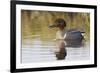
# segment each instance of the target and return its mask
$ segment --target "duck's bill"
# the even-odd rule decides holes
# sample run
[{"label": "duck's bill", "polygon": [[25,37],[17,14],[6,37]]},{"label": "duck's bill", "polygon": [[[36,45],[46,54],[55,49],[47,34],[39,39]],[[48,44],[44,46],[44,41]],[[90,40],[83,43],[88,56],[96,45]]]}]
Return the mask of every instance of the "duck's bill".
[{"label": "duck's bill", "polygon": [[51,24],[50,23],[48,27],[51,28],[57,27],[57,25]]}]

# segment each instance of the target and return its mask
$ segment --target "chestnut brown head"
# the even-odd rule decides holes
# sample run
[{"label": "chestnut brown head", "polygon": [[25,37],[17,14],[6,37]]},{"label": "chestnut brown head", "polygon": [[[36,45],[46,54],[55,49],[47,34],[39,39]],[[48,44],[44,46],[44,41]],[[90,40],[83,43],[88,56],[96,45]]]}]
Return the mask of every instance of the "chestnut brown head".
[{"label": "chestnut brown head", "polygon": [[53,24],[49,25],[49,27],[63,27],[61,26],[66,27],[66,23],[64,19],[60,18],[59,18],[55,20]]}]

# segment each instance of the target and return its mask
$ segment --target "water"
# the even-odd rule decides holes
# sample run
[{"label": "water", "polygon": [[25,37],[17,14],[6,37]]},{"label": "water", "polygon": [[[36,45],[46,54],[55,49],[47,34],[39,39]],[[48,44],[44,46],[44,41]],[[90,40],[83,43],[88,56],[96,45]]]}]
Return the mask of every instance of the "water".
[{"label": "water", "polygon": [[[30,40],[29,39],[25,39],[24,42],[25,42],[23,46],[22,44],[22,63],[28,63],[41,62],[56,61],[57,61],[55,53],[55,51],[58,51],[57,46],[56,48],[55,43],[56,42],[52,41],[47,42],[49,41],[43,42],[39,39],[33,39],[32,38],[31,43],[30,45]],[[76,48],[66,47],[67,57],[66,55],[65,61],[71,61],[84,60],[88,60],[90,56],[90,50],[88,42],[87,45],[83,46],[84,47]]]}]

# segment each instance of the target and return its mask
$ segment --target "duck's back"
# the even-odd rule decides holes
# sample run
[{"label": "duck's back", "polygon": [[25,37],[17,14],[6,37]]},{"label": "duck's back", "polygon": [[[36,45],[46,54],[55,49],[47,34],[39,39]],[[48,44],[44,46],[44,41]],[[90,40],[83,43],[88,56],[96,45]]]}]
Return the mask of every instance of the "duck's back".
[{"label": "duck's back", "polygon": [[82,32],[77,30],[72,29],[67,31],[66,32],[66,39],[65,40],[67,44],[67,46],[72,47],[78,47],[82,45],[82,41],[84,37],[82,36]]}]

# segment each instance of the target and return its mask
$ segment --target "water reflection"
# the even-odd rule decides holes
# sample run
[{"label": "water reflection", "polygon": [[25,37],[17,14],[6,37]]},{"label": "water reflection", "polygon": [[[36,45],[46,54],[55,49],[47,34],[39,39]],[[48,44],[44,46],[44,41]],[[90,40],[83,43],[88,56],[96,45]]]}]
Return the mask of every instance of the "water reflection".
[{"label": "water reflection", "polygon": [[[22,63],[26,63],[41,62],[47,62],[51,61],[52,62],[53,61],[57,61],[57,58],[55,52],[58,51],[59,51],[56,46],[55,42],[53,41],[48,41],[50,42],[47,41],[43,42],[39,39],[41,38],[35,38],[37,39],[32,39],[31,46],[30,44],[30,40],[28,39],[23,39],[25,40],[25,44],[23,45],[22,46]],[[86,43],[88,44],[83,47],[78,48],[74,48],[66,47],[67,56],[65,56],[67,57],[63,60],[68,61],[83,60],[89,60],[90,56],[90,49],[88,48],[90,48],[88,43]]]}]

